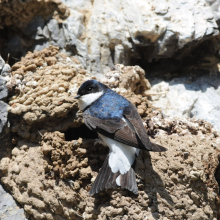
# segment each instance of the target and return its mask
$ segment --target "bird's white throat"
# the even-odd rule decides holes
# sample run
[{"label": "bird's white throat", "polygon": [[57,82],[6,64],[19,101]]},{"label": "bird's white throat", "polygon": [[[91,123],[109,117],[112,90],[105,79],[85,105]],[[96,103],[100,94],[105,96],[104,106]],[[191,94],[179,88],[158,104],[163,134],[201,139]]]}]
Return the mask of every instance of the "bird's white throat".
[{"label": "bird's white throat", "polygon": [[90,105],[95,101],[101,96],[103,95],[103,91],[100,92],[92,93],[84,95],[79,98],[79,106],[80,110],[83,110]]}]

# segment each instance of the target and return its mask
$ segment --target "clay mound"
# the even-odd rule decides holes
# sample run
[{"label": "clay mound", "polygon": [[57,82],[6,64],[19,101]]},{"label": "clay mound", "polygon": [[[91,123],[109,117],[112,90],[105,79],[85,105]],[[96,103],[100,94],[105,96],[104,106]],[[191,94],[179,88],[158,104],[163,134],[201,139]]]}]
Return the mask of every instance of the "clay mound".
[{"label": "clay mound", "polygon": [[[64,133],[54,132],[45,133],[40,144],[34,144],[25,140],[20,140],[12,152],[12,158],[3,158],[0,164],[1,180],[14,197],[24,208],[29,219],[78,219],[177,219],[189,219],[193,220],[200,219],[216,219],[217,213],[218,185],[214,177],[215,170],[218,164],[218,159],[216,153],[220,140],[216,133],[209,129],[206,129],[207,125],[195,120],[183,120],[179,118],[161,119],[161,114],[157,119],[157,123],[163,124],[163,131],[170,133],[160,132],[153,141],[169,149],[165,153],[150,153],[142,151],[137,159],[136,168],[136,173],[139,195],[135,196],[126,190],[117,189],[105,191],[94,197],[90,197],[88,192],[109,149],[100,145],[94,145],[94,140],[88,140],[80,138],[77,140],[65,141]],[[184,135],[177,133],[176,128],[187,130]],[[157,126],[152,121],[151,126]],[[175,122],[176,129],[172,129]]]},{"label": "clay mound", "polygon": [[90,77],[82,67],[78,60],[74,57],[70,58],[65,55],[58,53],[58,48],[52,46],[40,52],[29,53],[19,62],[12,66],[12,75],[7,84],[8,88],[11,89],[11,96],[9,99],[9,110],[12,120],[12,124],[11,131],[18,134],[19,136],[33,141],[40,140],[41,136],[40,136],[45,130],[50,131],[62,131],[66,130],[70,127],[79,127],[82,123],[82,118],[81,113],[78,112],[78,104],[69,91],[73,91],[76,93],[78,87],[83,81]]}]

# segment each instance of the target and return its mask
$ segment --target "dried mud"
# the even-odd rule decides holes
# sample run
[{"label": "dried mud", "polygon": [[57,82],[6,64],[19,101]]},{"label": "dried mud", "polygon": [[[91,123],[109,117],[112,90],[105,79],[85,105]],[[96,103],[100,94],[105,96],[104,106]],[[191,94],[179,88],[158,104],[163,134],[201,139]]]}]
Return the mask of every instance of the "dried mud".
[{"label": "dried mud", "polygon": [[[141,151],[137,159],[135,168],[139,194],[136,196],[126,190],[121,189],[104,191],[92,198],[88,193],[108,152],[108,148],[103,146],[95,140],[83,138],[83,131],[80,135],[76,128],[84,124],[76,102],[73,98],[80,84],[85,80],[92,78],[81,66],[76,57],[67,57],[57,52],[59,48],[51,47],[40,52],[30,53],[18,63],[12,67],[12,76],[8,81],[8,86],[11,90],[10,109],[15,148],[13,149],[11,158],[3,158],[0,163],[0,173],[1,181],[17,201],[24,207],[28,219],[146,219],[171,220],[184,219],[195,220],[199,219],[216,220],[219,210],[219,187],[217,181],[219,177],[218,171],[220,143],[219,133],[213,130],[212,126],[205,121],[192,119],[173,117],[164,117],[160,110],[155,108],[148,102],[146,91],[150,89],[150,84],[145,78],[145,72],[138,66],[130,67],[119,65],[101,80],[107,84],[113,89],[133,102],[137,107],[148,133],[151,137],[152,141],[168,148],[168,152],[158,153]],[[66,140],[65,133],[70,127],[76,127],[70,132],[79,137]]]},{"label": "dried mud", "polygon": [[[69,91],[73,90],[84,81],[87,77],[86,71],[82,68],[77,59],[73,57],[69,58],[62,54],[58,54],[58,48],[52,46],[40,52],[29,53],[19,62],[12,66],[12,75],[7,84],[8,87],[11,91],[12,95],[9,99],[9,101],[12,125],[11,130],[19,136],[34,141],[39,141],[41,138],[41,134],[47,131],[62,131],[66,130],[70,127],[79,127],[82,123],[82,116],[80,112],[78,112],[78,105],[71,95]],[[84,74],[77,76],[76,75],[83,72]]]},{"label": "dried mud", "polygon": [[88,192],[108,152],[107,148],[99,144],[94,145],[94,140],[90,139],[86,140],[80,139],[66,142],[64,133],[54,132],[45,133],[40,144],[34,144],[25,140],[20,140],[12,152],[12,158],[3,158],[0,164],[1,180],[14,197],[24,208],[29,219],[128,219],[217,219],[217,212],[216,199],[218,199],[218,185],[214,177],[215,170],[218,164],[218,159],[216,153],[220,140],[214,133],[200,125],[199,122],[183,121],[174,118],[171,120],[181,122],[175,127],[182,129],[188,126],[188,133],[181,136],[173,130],[169,119],[161,123],[168,128],[161,131],[167,131],[171,130],[171,134],[167,135],[160,131],[153,141],[167,147],[168,151],[164,153],[150,153],[142,151],[137,159],[135,168],[139,192],[138,197],[125,190],[109,190],[93,197],[88,196]]}]

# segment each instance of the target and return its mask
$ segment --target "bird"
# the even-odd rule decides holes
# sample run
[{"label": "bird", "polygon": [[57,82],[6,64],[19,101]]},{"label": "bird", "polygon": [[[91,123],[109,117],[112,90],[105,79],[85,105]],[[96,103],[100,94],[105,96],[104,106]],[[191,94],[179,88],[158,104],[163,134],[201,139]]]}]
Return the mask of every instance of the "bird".
[{"label": "bird", "polygon": [[138,195],[138,190],[134,168],[135,160],[141,150],[160,152],[168,150],[164,147],[151,142],[135,105],[125,98],[114,91],[104,84],[96,80],[92,79],[86,81],[80,86],[74,99],[78,99],[79,108],[83,113],[83,119],[86,126],[91,130],[97,132],[102,141],[109,147],[109,152],[89,192],[91,196],[107,189],[115,189],[119,187],[126,189]]}]

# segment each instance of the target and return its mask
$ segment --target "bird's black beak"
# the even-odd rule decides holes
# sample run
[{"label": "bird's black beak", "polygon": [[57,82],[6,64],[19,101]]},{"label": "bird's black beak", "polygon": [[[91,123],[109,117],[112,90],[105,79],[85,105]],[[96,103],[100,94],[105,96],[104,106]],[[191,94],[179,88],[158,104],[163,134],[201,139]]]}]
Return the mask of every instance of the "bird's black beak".
[{"label": "bird's black beak", "polygon": [[78,95],[73,98],[75,99],[79,99],[80,97],[80,95]]}]

